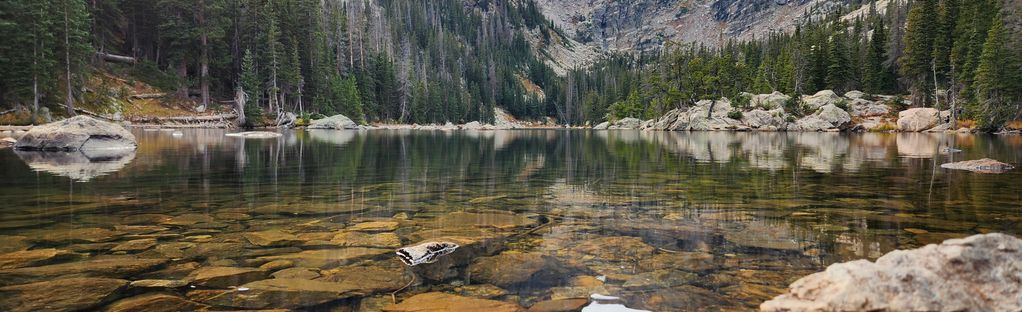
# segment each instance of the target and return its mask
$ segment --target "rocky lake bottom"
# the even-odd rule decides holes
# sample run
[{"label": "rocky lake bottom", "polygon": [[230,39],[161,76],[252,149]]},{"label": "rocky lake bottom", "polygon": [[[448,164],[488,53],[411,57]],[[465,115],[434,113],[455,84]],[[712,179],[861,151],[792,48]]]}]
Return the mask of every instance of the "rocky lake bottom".
[{"label": "rocky lake bottom", "polygon": [[[1022,137],[973,134],[901,134],[669,132],[564,130],[467,131],[286,131],[280,138],[252,139],[226,137],[226,131],[190,129],[174,132],[133,130],[140,147],[129,155],[39,155],[0,149],[0,256],[0,310],[215,311],[273,309],[329,311],[418,311],[431,306],[478,308],[493,311],[576,311],[591,304],[593,294],[612,296],[629,308],[656,311],[746,311],[780,294],[795,280],[838,262],[876,258],[894,249],[907,249],[981,233],[1022,234],[1022,171],[991,175],[941,169],[942,163],[987,157],[1014,164],[1022,163]],[[450,242],[459,248],[431,263],[407,266],[394,250],[423,242]]]}]

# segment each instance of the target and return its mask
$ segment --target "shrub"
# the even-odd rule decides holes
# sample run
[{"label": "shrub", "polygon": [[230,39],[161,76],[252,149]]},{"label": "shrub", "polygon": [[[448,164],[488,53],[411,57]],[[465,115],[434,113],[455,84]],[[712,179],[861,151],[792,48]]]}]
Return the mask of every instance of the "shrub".
[{"label": "shrub", "polygon": [[847,99],[842,98],[835,103],[835,106],[845,111],[849,111],[849,103],[847,100]]},{"label": "shrub", "polygon": [[906,102],[903,96],[895,96],[888,99],[885,103],[888,107],[892,108],[892,112],[897,112],[902,111],[908,108],[910,106]]},{"label": "shrub", "polygon": [[797,118],[793,115],[787,115],[789,116],[785,117],[785,121],[789,123],[792,123],[797,121]]},{"label": "shrub", "polygon": [[736,96],[734,98],[733,104],[734,107],[743,109],[751,106],[751,96],[747,94],[740,94]]},{"label": "shrub", "polygon": [[728,113],[727,117],[733,119],[737,120],[741,120],[743,117],[743,112],[739,110],[733,110]]}]

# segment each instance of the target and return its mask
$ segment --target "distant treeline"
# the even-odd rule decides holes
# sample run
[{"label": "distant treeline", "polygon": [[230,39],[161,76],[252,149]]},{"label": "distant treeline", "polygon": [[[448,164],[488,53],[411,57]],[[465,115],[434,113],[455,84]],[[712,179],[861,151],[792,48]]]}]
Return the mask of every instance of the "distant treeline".
[{"label": "distant treeline", "polygon": [[0,93],[0,106],[70,106],[84,98],[82,87],[94,69],[105,65],[95,52],[134,57],[133,75],[162,89],[175,90],[177,99],[187,100],[191,94],[200,105],[216,104],[211,98],[233,99],[238,86],[248,95],[246,114],[253,116],[281,111],[347,114],[358,121],[443,122],[491,121],[494,106],[501,105],[519,117],[540,117],[555,113],[551,102],[524,89],[522,81],[530,80],[544,90],[557,90],[548,84],[558,80],[552,70],[535,56],[530,40],[545,46],[557,33],[532,1],[493,0],[477,1],[450,0],[412,1],[390,0],[370,1],[310,0],[8,0],[0,3]]},{"label": "distant treeline", "polygon": [[[573,122],[599,122],[609,114],[612,118],[632,117],[652,118],[672,109],[690,105],[700,100],[724,97],[739,99],[742,92],[761,93],[811,94],[826,89],[842,92],[858,90],[873,94],[910,94],[913,105],[955,110],[964,118],[976,120],[984,128],[997,128],[1007,121],[1022,117],[1022,55],[1018,34],[1006,26],[1006,19],[1014,17],[1013,23],[1018,23],[1018,8],[1003,8],[1001,0],[915,0],[911,1],[889,1],[886,7],[878,8],[875,2],[868,2],[866,13],[848,16],[851,7],[800,26],[793,33],[775,33],[764,39],[748,42],[731,42],[718,49],[695,45],[668,45],[663,50],[638,56],[617,55],[588,68],[573,70],[566,79],[568,92],[565,101],[571,108]],[[789,103],[788,111],[796,114],[803,113],[797,103]]]}]

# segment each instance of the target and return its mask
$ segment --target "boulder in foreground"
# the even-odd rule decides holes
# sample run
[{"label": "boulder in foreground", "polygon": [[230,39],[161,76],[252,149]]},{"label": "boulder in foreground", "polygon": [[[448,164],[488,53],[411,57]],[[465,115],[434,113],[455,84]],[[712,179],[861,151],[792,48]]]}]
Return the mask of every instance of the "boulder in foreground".
[{"label": "boulder in foreground", "polygon": [[349,118],[343,115],[336,115],[329,117],[325,118],[311,121],[307,129],[330,129],[337,130],[354,129],[358,129],[358,124]]},{"label": "boulder in foreground", "polygon": [[991,173],[995,174],[1004,173],[1015,168],[1012,165],[988,158],[982,158],[984,159],[963,161],[951,163],[942,164],[941,167],[946,169],[959,170],[966,170],[979,173]]},{"label": "boulder in foreground", "polygon": [[1022,240],[1005,234],[986,234],[960,239],[953,239],[912,250],[890,252],[873,262],[861,260],[831,265],[823,272],[812,274],[793,283],[787,292],[759,306],[762,311],[828,311],[1022,311]]},{"label": "boulder in foreground", "polygon": [[98,120],[87,116],[80,115],[71,118],[35,127],[30,130],[16,143],[15,148],[19,150],[70,151],[111,150],[134,149],[138,146],[134,135],[122,127],[116,124]]}]

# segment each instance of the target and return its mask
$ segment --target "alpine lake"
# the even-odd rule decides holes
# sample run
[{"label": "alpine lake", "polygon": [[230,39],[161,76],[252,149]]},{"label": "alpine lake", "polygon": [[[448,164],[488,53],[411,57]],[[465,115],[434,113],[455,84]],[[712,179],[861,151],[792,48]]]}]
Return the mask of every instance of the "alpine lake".
[{"label": "alpine lake", "polygon": [[[837,262],[876,258],[895,249],[908,249],[979,233],[1022,234],[1022,169],[992,175],[940,169],[942,163],[987,157],[1013,164],[1022,164],[1022,136],[903,133],[897,134],[597,131],[584,130],[432,131],[394,130],[346,131],[286,130],[280,138],[254,139],[226,137],[227,130],[186,129],[167,131],[133,130],[140,147],[127,155],[40,154],[0,149],[0,298],[0,311],[79,309],[121,311],[135,309],[204,310],[281,309],[327,311],[410,311],[412,307],[500,302],[487,308],[490,312],[515,311],[516,306],[535,311],[578,310],[594,294],[617,296],[627,308],[655,311],[755,311],[762,302],[784,292],[789,283]],[[424,242],[450,242],[459,248],[430,262],[408,267],[394,251]],[[406,299],[425,293],[448,294],[400,304]]]}]

